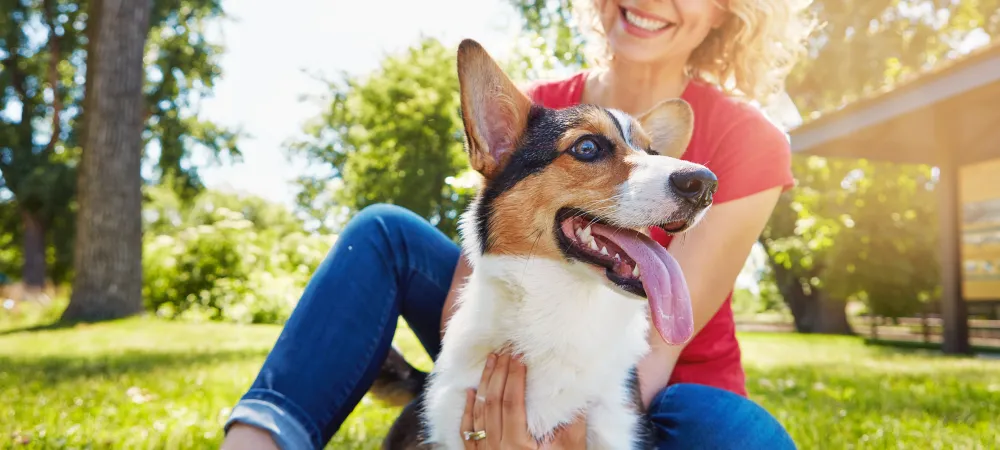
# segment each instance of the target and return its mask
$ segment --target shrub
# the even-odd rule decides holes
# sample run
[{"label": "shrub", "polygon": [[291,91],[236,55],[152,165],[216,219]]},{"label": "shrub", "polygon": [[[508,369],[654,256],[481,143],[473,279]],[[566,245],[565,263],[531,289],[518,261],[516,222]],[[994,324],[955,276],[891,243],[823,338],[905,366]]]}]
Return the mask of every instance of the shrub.
[{"label": "shrub", "polygon": [[[336,237],[308,234],[294,230],[296,221],[291,213],[279,205],[269,204],[258,199],[246,202],[239,212],[232,210],[240,197],[212,193],[195,201],[195,206],[182,214],[178,210],[167,211],[153,207],[152,220],[157,221],[156,232],[148,233],[145,239],[143,261],[145,302],[149,310],[164,318],[201,321],[207,320],[246,323],[281,323],[286,320],[309,278],[334,242]],[[173,217],[182,224],[174,228],[164,225],[161,217]],[[290,220],[274,221],[274,215],[284,213]],[[217,206],[221,197],[226,207]]]}]

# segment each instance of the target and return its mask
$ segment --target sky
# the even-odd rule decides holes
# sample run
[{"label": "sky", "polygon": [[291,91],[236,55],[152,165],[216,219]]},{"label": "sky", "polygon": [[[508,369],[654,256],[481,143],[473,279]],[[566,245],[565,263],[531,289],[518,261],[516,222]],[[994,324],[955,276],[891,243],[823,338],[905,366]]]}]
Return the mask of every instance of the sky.
[{"label": "sky", "polygon": [[348,1],[338,0],[285,0],[280,8],[271,1],[227,0],[223,4],[231,18],[221,26],[221,41],[226,48],[221,64],[223,74],[211,98],[202,102],[201,113],[204,117],[221,124],[241,127],[252,136],[238,141],[244,156],[243,163],[201,168],[200,172],[208,187],[256,194],[270,200],[291,204],[295,193],[287,182],[306,172],[308,166],[301,160],[289,161],[282,143],[301,134],[302,123],[319,113],[318,106],[298,99],[302,94],[322,92],[322,86],[308,74],[318,72],[330,78],[343,71],[353,74],[363,74],[375,69],[386,54],[403,50],[417,42],[422,35],[437,37],[446,45],[456,46],[462,38],[474,38],[500,59],[508,53],[519,26],[514,10],[505,0]]}]

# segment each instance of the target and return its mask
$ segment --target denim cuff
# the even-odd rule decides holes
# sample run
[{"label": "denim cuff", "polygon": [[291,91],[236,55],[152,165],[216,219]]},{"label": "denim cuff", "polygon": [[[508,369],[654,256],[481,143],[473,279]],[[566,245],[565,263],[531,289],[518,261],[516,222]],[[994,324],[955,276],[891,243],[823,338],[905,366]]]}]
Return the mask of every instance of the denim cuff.
[{"label": "denim cuff", "polygon": [[307,426],[294,415],[299,409],[278,393],[269,390],[251,389],[234,407],[224,426],[225,433],[236,421],[268,431],[279,448],[286,450],[304,450],[317,448],[312,439],[313,434],[308,431]]}]

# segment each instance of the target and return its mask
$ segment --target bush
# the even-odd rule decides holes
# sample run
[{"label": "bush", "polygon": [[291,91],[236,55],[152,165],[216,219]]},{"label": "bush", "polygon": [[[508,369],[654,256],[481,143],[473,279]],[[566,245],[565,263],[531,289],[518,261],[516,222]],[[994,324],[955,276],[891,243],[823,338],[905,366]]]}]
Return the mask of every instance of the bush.
[{"label": "bush", "polygon": [[[163,205],[174,205],[170,202],[155,203],[150,209],[153,213],[148,215],[158,225],[145,237],[143,263],[144,275],[144,299],[149,310],[163,318],[202,321],[207,320],[246,323],[281,323],[286,320],[309,278],[318,266],[335,240],[333,236],[311,235],[295,230],[297,222],[291,213],[279,205],[269,204],[258,199],[246,200],[239,213],[231,209],[239,207],[239,197],[209,192],[195,201],[195,206],[182,213],[172,208],[162,209]],[[162,217],[172,217],[183,225],[174,228],[163,225]],[[274,220],[275,215],[285,214],[287,220]]]},{"label": "bush", "polygon": [[787,316],[790,321],[790,314],[771,276],[769,271],[764,271],[763,276],[757,284],[756,293],[746,288],[734,288],[732,299],[732,308],[736,317],[751,320],[759,320],[765,317],[783,317]]}]

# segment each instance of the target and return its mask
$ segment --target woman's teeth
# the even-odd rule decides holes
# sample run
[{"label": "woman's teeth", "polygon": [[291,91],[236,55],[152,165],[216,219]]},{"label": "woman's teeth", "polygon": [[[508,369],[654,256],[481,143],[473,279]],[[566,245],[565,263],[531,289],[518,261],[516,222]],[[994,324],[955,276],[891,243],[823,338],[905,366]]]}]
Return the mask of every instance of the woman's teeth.
[{"label": "woman's teeth", "polygon": [[639,16],[627,10],[625,12],[625,17],[628,23],[635,26],[648,31],[657,31],[667,27],[669,23]]}]

